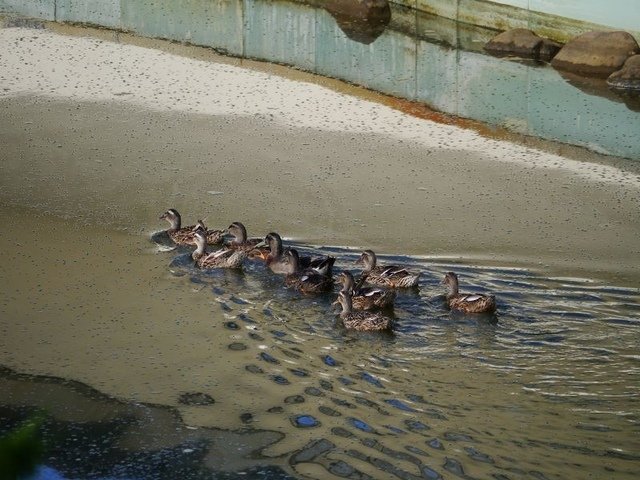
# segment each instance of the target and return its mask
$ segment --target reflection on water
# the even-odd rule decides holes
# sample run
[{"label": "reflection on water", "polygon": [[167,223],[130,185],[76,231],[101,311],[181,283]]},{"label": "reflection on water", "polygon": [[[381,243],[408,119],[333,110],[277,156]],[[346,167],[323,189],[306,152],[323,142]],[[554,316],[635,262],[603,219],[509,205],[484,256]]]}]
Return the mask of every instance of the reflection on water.
[{"label": "reflection on water", "polygon": [[[88,226],[76,231],[74,242],[65,237],[72,223],[19,209],[15,213],[32,221],[17,224],[16,234],[22,239],[38,227],[51,232],[43,244],[51,256],[39,259],[40,247],[25,245],[19,255],[8,257],[3,266],[4,283],[11,286],[2,293],[2,362],[22,371],[76,378],[124,400],[120,402],[73,382],[22,376],[5,370],[2,375],[3,433],[41,407],[49,414],[43,428],[45,437],[60,439],[43,463],[67,477],[125,475],[134,478],[169,478],[179,471],[182,478],[230,478],[231,473],[278,478],[282,476],[372,478],[576,478],[588,473],[597,478],[635,479],[640,445],[637,403],[640,375],[637,352],[640,296],[637,290],[568,278],[547,278],[523,269],[495,268],[382,255],[381,261],[424,271],[419,290],[399,293],[395,313],[397,327],[393,335],[348,332],[337,326],[331,295],[305,297],[283,288],[282,277],[271,274],[259,263],[248,263],[243,272],[223,271],[201,272],[180,261],[187,251],[156,247],[146,234],[130,235]],[[456,270],[466,290],[495,292],[499,300],[497,317],[454,315],[445,309],[441,280],[446,270]],[[351,269],[359,251],[339,248],[316,248],[293,242],[299,250],[329,253],[338,257],[337,269]]]}]

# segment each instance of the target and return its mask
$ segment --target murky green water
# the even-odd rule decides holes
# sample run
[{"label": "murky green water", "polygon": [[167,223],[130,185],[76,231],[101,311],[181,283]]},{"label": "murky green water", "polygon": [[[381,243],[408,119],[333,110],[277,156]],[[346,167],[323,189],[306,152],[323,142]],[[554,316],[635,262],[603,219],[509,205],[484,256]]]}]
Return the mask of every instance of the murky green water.
[{"label": "murky green water", "polygon": [[[258,119],[150,112],[136,107],[21,97],[0,101],[3,117],[0,187],[1,220],[0,363],[0,403],[2,434],[42,407],[46,413],[42,429],[49,449],[41,461],[41,478],[217,478],[257,477],[354,478],[636,478],[640,453],[638,406],[640,297],[638,290],[638,197],[633,164],[609,160],[585,166],[594,173],[506,163],[462,150],[430,150],[380,135],[331,133],[283,128]],[[175,264],[181,252],[158,249],[149,236],[165,226],[156,217],[171,205],[191,221],[203,215],[209,224],[223,227],[236,220],[244,221],[253,236],[276,230],[305,250],[330,252],[338,257],[337,269],[352,268],[359,248],[374,247],[384,260],[424,271],[419,291],[401,294],[395,312],[397,327],[394,335],[353,334],[336,327],[331,296],[302,297],[283,288],[281,279],[250,263],[243,273],[223,272],[207,275]],[[440,279],[450,268],[459,272],[464,289],[495,292],[499,300],[496,318],[460,317],[444,309]],[[623,174],[628,182],[613,182],[597,174],[603,166]]]}]

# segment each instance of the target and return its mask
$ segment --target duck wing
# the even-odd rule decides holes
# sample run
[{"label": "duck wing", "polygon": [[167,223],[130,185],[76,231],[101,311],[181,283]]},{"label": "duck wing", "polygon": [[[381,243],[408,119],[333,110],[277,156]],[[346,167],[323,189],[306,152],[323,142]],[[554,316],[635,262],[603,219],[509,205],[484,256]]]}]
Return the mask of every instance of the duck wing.
[{"label": "duck wing", "polygon": [[496,305],[495,296],[482,294],[472,293],[474,294],[461,294],[450,300],[450,307],[453,309],[462,311],[468,313],[490,313],[496,310]]}]

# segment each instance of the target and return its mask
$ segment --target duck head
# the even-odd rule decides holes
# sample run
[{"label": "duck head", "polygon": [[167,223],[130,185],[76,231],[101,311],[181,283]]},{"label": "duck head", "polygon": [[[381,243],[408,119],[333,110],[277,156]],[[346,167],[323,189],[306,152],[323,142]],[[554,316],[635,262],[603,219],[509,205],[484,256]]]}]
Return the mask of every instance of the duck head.
[{"label": "duck head", "polygon": [[282,240],[279,234],[274,232],[269,232],[265,238],[264,243],[269,246],[271,254],[278,257],[282,255],[283,251]]},{"label": "duck head", "polygon": [[233,243],[240,244],[245,243],[247,239],[247,232],[245,226],[240,222],[234,222],[226,229],[226,233],[227,233],[234,237]]},{"label": "duck head", "polygon": [[181,225],[181,217],[177,210],[170,208],[160,216],[160,219],[164,219],[168,221],[171,225],[170,230],[176,230],[180,229]]},{"label": "duck head", "polygon": [[341,315],[347,314],[352,311],[352,300],[350,295],[343,291],[340,291],[336,300],[331,305],[334,306],[341,305],[342,309]]},{"label": "duck head", "polygon": [[364,250],[361,255],[356,261],[355,263],[359,265],[363,265],[364,272],[372,270],[376,266],[377,260],[376,254],[371,250]]},{"label": "duck head", "polygon": [[337,281],[342,284],[341,292],[344,292],[348,294],[352,293],[355,285],[355,281],[353,276],[350,272],[346,271],[342,271],[337,277]]},{"label": "duck head", "polygon": [[192,256],[202,256],[205,251],[207,243],[207,239],[206,232],[201,229],[196,229],[194,232],[194,240],[196,245],[196,249]]},{"label": "duck head", "polygon": [[287,249],[284,253],[285,260],[289,265],[291,274],[300,271],[299,259],[299,255],[296,249]]},{"label": "duck head", "polygon": [[450,296],[458,294],[458,279],[457,275],[453,272],[447,272],[442,282],[442,284],[446,285],[448,289],[448,295]]}]

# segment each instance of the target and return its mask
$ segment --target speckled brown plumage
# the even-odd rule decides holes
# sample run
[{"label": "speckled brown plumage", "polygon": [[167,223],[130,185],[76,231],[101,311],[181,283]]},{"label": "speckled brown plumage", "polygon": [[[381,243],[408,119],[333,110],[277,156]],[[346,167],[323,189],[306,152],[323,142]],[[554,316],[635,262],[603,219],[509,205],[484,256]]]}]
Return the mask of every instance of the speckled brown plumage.
[{"label": "speckled brown plumage", "polygon": [[194,237],[197,247],[192,256],[197,266],[204,269],[223,268],[240,268],[247,257],[247,252],[243,250],[235,250],[224,248],[218,251],[210,252],[206,252],[206,234],[201,230],[196,230]]},{"label": "speckled brown plumage", "polygon": [[287,249],[284,254],[286,259],[291,264],[292,273],[286,275],[285,280],[285,285],[289,288],[295,289],[304,293],[318,293],[331,291],[333,288],[333,279],[331,274],[327,275],[320,273],[317,269],[311,268],[301,269],[299,263],[299,255],[295,249]]},{"label": "speckled brown plumage", "polygon": [[393,321],[388,317],[379,312],[361,311],[353,311],[351,296],[342,291],[338,293],[338,299],[333,303],[342,305],[342,310],[340,317],[345,328],[360,331],[387,331],[393,329]]},{"label": "speckled brown plumage", "polygon": [[[264,261],[267,267],[271,269],[274,273],[283,274],[288,274],[293,273],[293,266],[285,257],[282,239],[278,233],[270,232],[265,237],[264,241],[256,246],[258,250],[253,250],[250,254]],[[301,269],[310,268],[320,268],[325,264],[327,257],[317,257],[299,256],[298,261]],[[266,253],[261,247],[263,246],[269,247]]]},{"label": "speckled brown plumage", "polygon": [[160,216],[160,219],[165,219],[170,223],[170,227],[167,231],[169,238],[178,245],[195,245],[194,232],[198,229],[202,229],[205,231],[207,244],[212,245],[220,244],[223,239],[223,232],[220,230],[212,230],[206,229],[202,220],[198,220],[197,224],[184,227],[181,226],[181,217],[177,210],[173,209],[169,209]]},{"label": "speckled brown plumage", "polygon": [[450,309],[466,313],[491,313],[496,311],[496,303],[495,296],[475,293],[471,294],[462,294],[458,292],[458,276],[453,272],[447,272],[443,282],[448,287],[447,299],[447,303]]},{"label": "speckled brown plumage", "polygon": [[370,250],[365,250],[356,262],[364,266],[363,273],[366,277],[365,281],[370,284],[390,288],[409,288],[418,286],[420,272],[412,272],[402,267],[392,265],[388,266],[377,266],[377,258],[374,252]]},{"label": "speckled brown plumage", "polygon": [[[262,238],[248,238],[246,227],[240,222],[233,222],[224,232],[230,234],[233,238],[231,241],[226,243],[225,247],[235,250],[243,250],[249,253],[250,252],[252,257],[257,257],[261,256],[255,251],[257,246],[264,241]],[[265,252],[268,249],[264,248]]]},{"label": "speckled brown plumage", "polygon": [[392,308],[396,297],[396,291],[376,287],[370,288],[360,286],[366,278],[365,274],[357,286],[351,273],[347,271],[343,271],[338,276],[338,281],[343,285],[341,291],[351,296],[353,309],[358,310],[368,310]]}]

